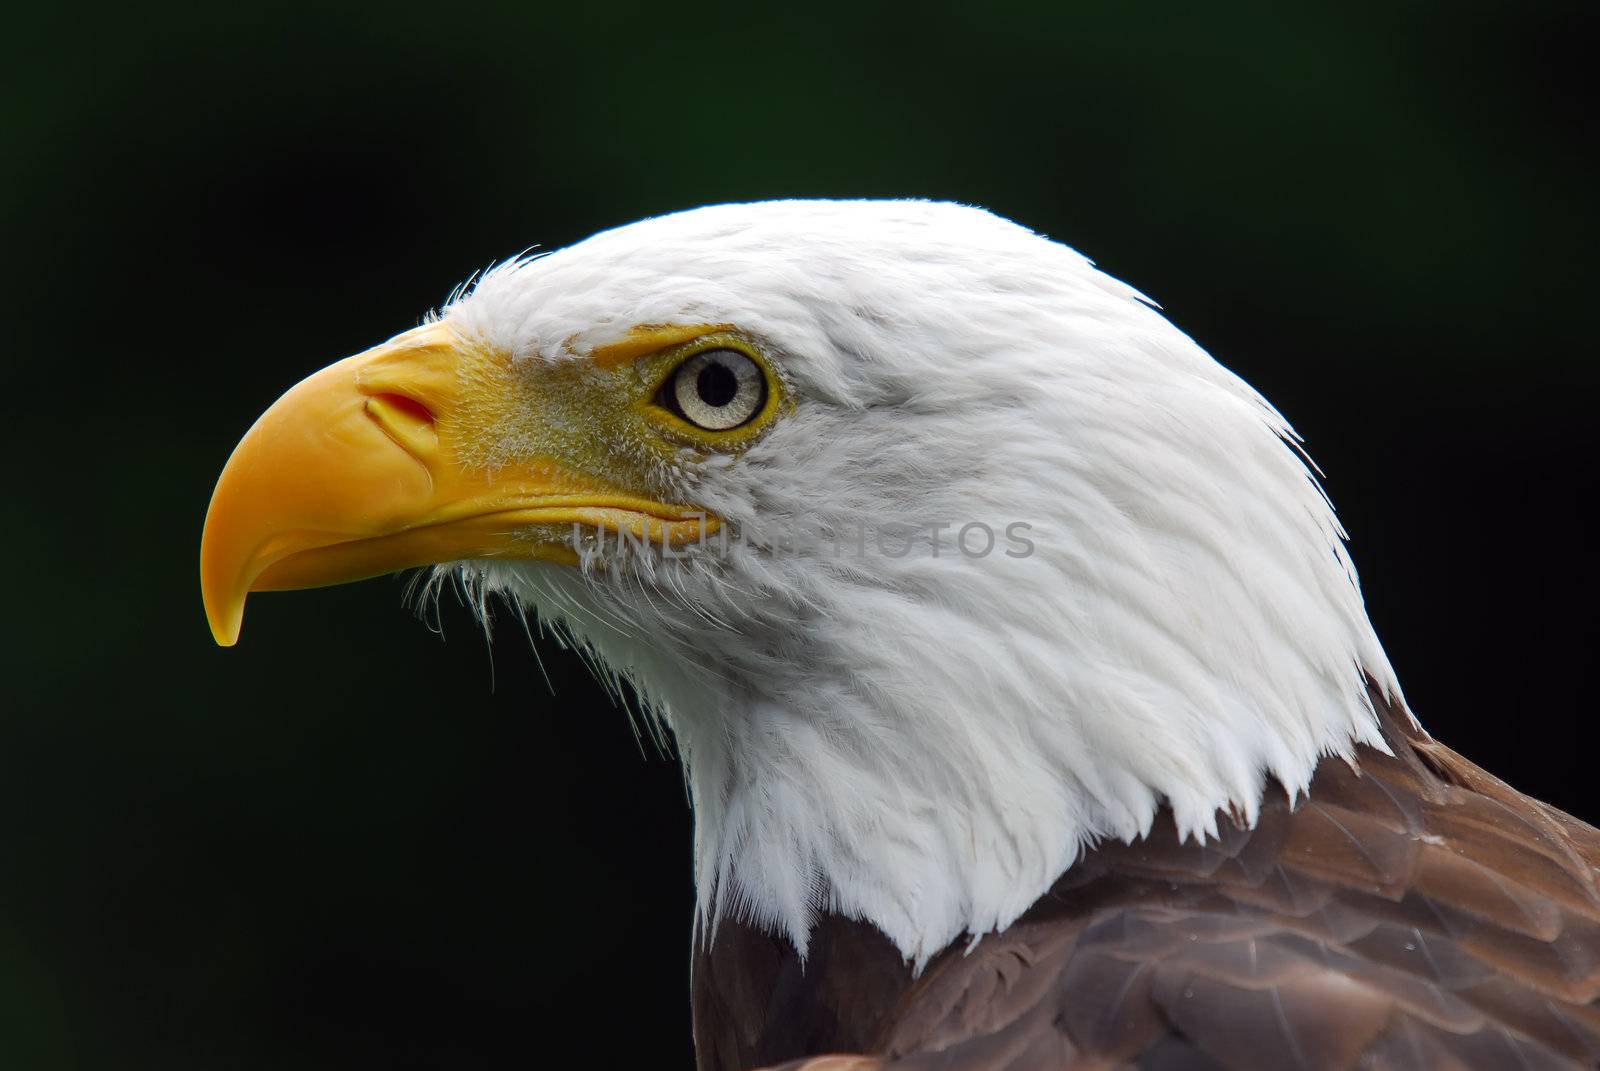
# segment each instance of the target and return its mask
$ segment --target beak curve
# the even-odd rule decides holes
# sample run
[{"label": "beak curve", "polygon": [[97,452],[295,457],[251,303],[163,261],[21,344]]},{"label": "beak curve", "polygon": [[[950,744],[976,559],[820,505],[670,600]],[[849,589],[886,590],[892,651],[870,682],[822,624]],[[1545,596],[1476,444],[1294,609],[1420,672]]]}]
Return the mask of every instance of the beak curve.
[{"label": "beak curve", "polygon": [[451,431],[460,426],[459,364],[485,356],[462,346],[446,324],[434,323],[409,331],[370,351],[338,362],[298,383],[262,415],[237,446],[219,477],[206,518],[199,560],[205,611],[217,644],[231,647],[238,639],[248,592],[334,585],[409,568],[463,559],[540,559],[575,564],[578,556],[565,536],[573,524],[627,532],[636,538],[675,546],[693,542],[719,526],[695,511],[642,498],[542,457],[492,471],[464,463]]}]

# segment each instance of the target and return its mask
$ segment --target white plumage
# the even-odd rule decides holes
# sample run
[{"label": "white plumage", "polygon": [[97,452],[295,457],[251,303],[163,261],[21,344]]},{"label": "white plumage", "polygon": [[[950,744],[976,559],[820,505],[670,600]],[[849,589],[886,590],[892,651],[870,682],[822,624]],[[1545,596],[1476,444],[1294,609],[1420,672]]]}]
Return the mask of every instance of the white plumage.
[{"label": "white plumage", "polygon": [[[640,324],[735,324],[763,344],[795,406],[742,455],[682,456],[651,474],[664,501],[695,501],[746,531],[852,533],[908,524],[923,533],[910,553],[835,553],[816,541],[778,550],[738,541],[724,554],[618,558],[584,545],[584,569],[537,562],[467,562],[443,568],[536,611],[632,686],[679,743],[694,811],[701,935],[735,912],[787,935],[803,953],[815,914],[828,909],[873,922],[918,966],[961,934],[1000,929],[1036,901],[1088,843],[1143,835],[1166,800],[1185,835],[1213,834],[1219,808],[1253,816],[1271,777],[1298,794],[1321,756],[1382,744],[1363,677],[1398,698],[1398,684],[1368,621],[1340,527],[1282,416],[1132,291],[1071,250],[978,209],[931,202],[791,202],[711,207],[621,227],[559,252],[494,268],[441,314],[458,331],[533,362],[576,361]],[[1030,525],[1031,555],[955,552],[954,532],[969,521]]]}]

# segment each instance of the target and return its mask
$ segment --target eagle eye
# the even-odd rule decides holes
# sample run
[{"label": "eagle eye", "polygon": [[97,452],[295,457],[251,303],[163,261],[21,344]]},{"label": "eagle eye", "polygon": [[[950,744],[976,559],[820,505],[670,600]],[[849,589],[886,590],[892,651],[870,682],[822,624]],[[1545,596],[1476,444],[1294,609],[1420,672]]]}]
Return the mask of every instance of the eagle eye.
[{"label": "eagle eye", "polygon": [[677,367],[669,379],[660,399],[667,407],[692,425],[707,431],[727,431],[745,424],[762,411],[766,401],[766,383],[761,367],[747,355],[731,348],[717,348],[696,353]]}]

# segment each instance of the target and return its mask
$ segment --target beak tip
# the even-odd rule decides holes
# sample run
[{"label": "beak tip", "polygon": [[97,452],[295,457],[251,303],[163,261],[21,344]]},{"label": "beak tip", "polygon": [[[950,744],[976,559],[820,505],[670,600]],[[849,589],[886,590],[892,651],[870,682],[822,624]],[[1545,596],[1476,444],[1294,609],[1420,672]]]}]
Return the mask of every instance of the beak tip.
[{"label": "beak tip", "polygon": [[203,559],[202,568],[201,594],[206,618],[214,641],[220,647],[232,647],[238,642],[248,590],[248,586],[237,586],[217,583],[208,575],[211,571],[205,567],[207,563]]},{"label": "beak tip", "polygon": [[243,607],[241,599],[239,604],[217,613],[212,613],[208,607],[208,621],[213,639],[217,646],[225,648],[233,647],[237,644],[242,626]]}]

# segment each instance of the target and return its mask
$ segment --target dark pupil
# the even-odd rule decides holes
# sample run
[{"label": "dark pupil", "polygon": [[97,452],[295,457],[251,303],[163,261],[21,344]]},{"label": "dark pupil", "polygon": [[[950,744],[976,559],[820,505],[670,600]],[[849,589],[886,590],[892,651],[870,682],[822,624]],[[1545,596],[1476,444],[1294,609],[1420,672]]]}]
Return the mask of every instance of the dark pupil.
[{"label": "dark pupil", "polygon": [[713,407],[723,407],[733,400],[738,391],[738,381],[734,373],[723,364],[713,361],[700,370],[697,377],[696,388],[699,399],[707,405]]}]

